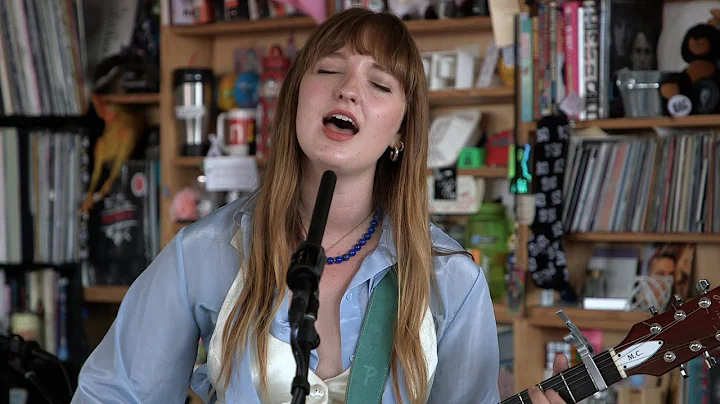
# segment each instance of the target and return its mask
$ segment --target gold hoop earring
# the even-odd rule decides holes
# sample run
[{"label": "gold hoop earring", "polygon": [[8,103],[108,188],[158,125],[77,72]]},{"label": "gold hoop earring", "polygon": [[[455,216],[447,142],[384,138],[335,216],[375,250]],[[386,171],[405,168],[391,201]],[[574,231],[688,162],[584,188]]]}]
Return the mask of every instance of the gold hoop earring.
[{"label": "gold hoop earring", "polygon": [[404,144],[401,140],[400,144],[400,148],[396,147],[393,148],[390,152],[390,160],[394,162],[398,160],[400,156],[400,154],[404,149]]}]

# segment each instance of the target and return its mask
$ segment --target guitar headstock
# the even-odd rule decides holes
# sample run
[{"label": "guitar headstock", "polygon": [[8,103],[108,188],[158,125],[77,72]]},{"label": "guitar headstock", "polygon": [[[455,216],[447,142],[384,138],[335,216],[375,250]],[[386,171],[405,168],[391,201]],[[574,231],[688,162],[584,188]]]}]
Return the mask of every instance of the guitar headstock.
[{"label": "guitar headstock", "polygon": [[673,298],[667,311],[661,314],[653,310],[653,316],[633,326],[624,340],[611,350],[618,371],[626,375],[641,374],[660,376],[698,356],[704,356],[707,367],[711,367],[716,363],[710,352],[720,345],[720,287],[709,290],[708,281],[702,280],[697,283],[699,296],[687,302],[683,302],[677,295]]}]

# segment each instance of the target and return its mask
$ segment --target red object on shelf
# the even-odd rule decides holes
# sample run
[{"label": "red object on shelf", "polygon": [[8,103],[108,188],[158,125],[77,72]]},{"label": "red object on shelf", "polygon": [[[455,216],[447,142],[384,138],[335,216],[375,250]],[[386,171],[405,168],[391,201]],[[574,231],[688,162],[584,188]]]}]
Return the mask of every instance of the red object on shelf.
[{"label": "red object on shelf", "polygon": [[486,163],[487,166],[501,166],[505,167],[508,166],[509,147],[513,143],[512,130],[508,129],[494,134],[488,137],[486,145],[487,152]]},{"label": "red object on shelf", "polygon": [[261,130],[259,142],[257,142],[256,154],[262,156],[267,154],[269,150],[271,139],[272,127],[274,119],[274,113],[277,102],[277,98],[284,79],[290,67],[290,60],[284,56],[281,47],[275,44],[263,58],[263,70],[260,80],[260,102],[263,113]]}]

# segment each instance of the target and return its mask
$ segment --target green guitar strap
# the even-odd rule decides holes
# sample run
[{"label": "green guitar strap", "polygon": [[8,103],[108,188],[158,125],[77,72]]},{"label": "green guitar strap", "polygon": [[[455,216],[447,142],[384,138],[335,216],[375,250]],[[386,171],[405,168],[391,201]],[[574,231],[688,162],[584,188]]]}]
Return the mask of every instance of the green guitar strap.
[{"label": "green guitar strap", "polygon": [[398,284],[394,266],[393,265],[374,290],[370,299],[357,345],[351,370],[346,395],[346,404],[361,404],[380,403],[384,388],[390,369],[390,360],[393,344],[395,322],[397,317],[398,299]]}]

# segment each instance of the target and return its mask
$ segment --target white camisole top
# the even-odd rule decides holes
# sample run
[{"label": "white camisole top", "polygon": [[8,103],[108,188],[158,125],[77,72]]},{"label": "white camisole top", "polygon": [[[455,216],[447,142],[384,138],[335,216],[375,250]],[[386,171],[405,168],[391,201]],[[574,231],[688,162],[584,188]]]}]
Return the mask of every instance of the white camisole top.
[{"label": "white camisole top", "polygon": [[[268,369],[269,397],[263,404],[289,404],[292,400],[288,386],[290,386],[295,375],[295,362],[290,345],[270,334],[268,344]],[[243,286],[242,271],[239,271],[226,296],[221,307],[213,335],[208,346],[207,363],[209,375],[213,384],[219,379],[222,351],[222,334],[225,324],[234,305],[240,295]],[[324,380],[320,378],[309,368],[308,373],[308,381],[310,385],[310,393],[306,399],[306,404],[340,404],[344,403],[351,367],[338,376]],[[425,355],[429,385],[431,386],[437,364],[437,349],[436,332],[431,311],[428,306],[420,331],[421,346]],[[252,378],[257,392],[261,391],[260,385],[259,368],[254,348],[250,343],[251,354]],[[242,248],[241,231],[238,231],[231,244],[237,249]],[[242,254],[240,262],[244,261]]]}]

